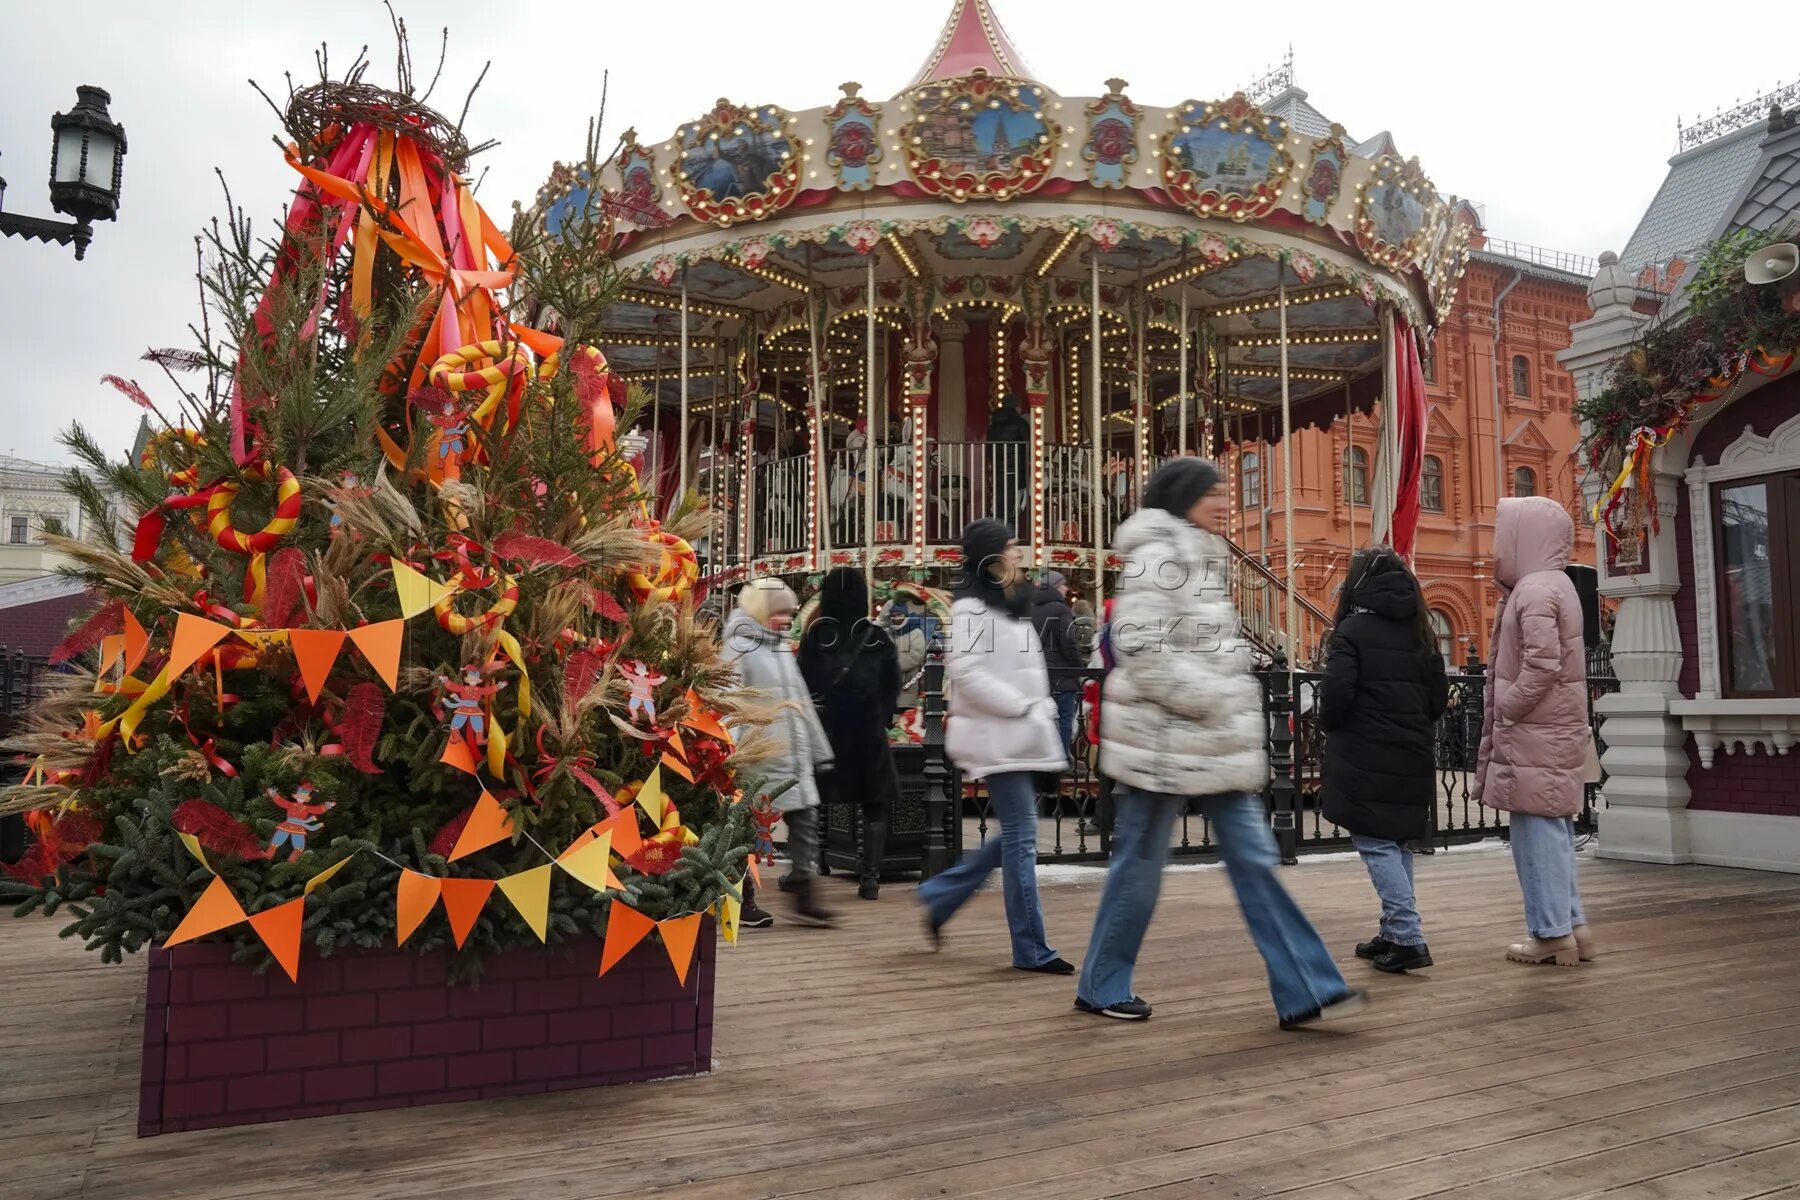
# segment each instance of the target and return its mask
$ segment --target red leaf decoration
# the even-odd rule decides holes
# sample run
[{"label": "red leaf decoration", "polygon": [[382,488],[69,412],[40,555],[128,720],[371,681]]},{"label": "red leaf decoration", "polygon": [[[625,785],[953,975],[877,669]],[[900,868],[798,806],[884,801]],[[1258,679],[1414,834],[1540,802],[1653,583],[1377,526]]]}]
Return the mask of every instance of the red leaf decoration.
[{"label": "red leaf decoration", "polygon": [[385,712],[386,695],[381,685],[367,680],[352,686],[346,698],[338,732],[348,760],[362,772],[371,774],[382,773],[372,758],[381,729]]},{"label": "red leaf decoration", "polygon": [[678,839],[664,840],[659,838],[646,841],[636,853],[626,858],[625,862],[635,870],[645,875],[658,876],[666,874],[679,860],[682,848]]},{"label": "red leaf decoration", "polygon": [[300,613],[303,597],[305,561],[303,552],[296,547],[286,547],[276,552],[270,560],[262,607],[265,626],[273,628],[284,628],[292,625]]},{"label": "red leaf decoration", "polygon": [[79,655],[96,646],[106,636],[122,629],[125,604],[121,600],[113,600],[94,613],[56,647],[49,656],[48,661],[51,665],[59,664]]},{"label": "red leaf decoration", "polygon": [[428,848],[429,853],[446,859],[451,853],[473,813],[475,805],[471,805],[442,826],[429,843]]},{"label": "red leaf decoration", "polygon": [[589,789],[602,806],[609,817],[617,814],[621,809],[621,805],[605,788],[600,782],[579,765],[571,763],[569,768],[571,773]]},{"label": "red leaf decoration", "polygon": [[602,618],[623,624],[628,618],[626,612],[612,594],[600,589],[594,589],[592,595],[594,609]]},{"label": "red leaf decoration", "polygon": [[149,562],[154,558],[163,536],[166,518],[162,507],[156,507],[149,510],[141,517],[134,532],[132,556],[134,562]]},{"label": "red leaf decoration", "polygon": [[141,358],[171,371],[194,371],[204,368],[208,362],[207,356],[201,352],[190,349],[165,348],[147,350]]},{"label": "red leaf decoration", "polygon": [[600,372],[598,364],[583,354],[573,359],[570,366],[576,397],[584,409],[589,408],[610,377],[610,373],[604,375]]},{"label": "red leaf decoration", "polygon": [[209,850],[246,859],[254,857],[262,852],[261,842],[246,825],[213,803],[202,799],[190,799],[177,806],[172,812],[170,823],[177,831],[193,835]]},{"label": "red leaf decoration", "polygon": [[150,397],[136,381],[128,380],[116,375],[108,374],[101,377],[101,382],[106,383],[125,395],[141,408],[152,411],[154,406]]},{"label": "red leaf decoration", "polygon": [[579,650],[570,655],[565,669],[564,688],[565,707],[572,708],[590,692],[605,667],[604,656],[589,650]]},{"label": "red leaf decoration", "polygon": [[621,375],[610,372],[607,378],[609,394],[616,407],[622,408],[629,402],[629,386],[627,380]]},{"label": "red leaf decoration", "polygon": [[496,556],[538,566],[569,566],[580,565],[582,561],[573,551],[552,539],[525,534],[515,530],[510,530],[499,535],[494,541],[493,552]]}]

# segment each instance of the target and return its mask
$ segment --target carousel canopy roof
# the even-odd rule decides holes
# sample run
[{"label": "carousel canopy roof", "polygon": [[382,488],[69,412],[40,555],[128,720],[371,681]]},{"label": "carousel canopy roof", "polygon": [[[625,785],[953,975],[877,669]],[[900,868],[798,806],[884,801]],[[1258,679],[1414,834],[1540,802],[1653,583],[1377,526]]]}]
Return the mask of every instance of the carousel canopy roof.
[{"label": "carousel canopy roof", "polygon": [[1028,79],[1033,76],[992,11],[988,0],[956,0],[933,52],[914,77],[908,88],[961,77],[982,69],[992,76]]}]

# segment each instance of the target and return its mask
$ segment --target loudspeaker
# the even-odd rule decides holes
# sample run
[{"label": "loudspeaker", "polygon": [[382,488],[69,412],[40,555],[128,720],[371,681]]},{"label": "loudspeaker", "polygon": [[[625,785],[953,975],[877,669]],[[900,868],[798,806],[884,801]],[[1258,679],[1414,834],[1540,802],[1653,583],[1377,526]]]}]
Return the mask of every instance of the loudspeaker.
[{"label": "loudspeaker", "polygon": [[1572,564],[1565,568],[1566,573],[1574,585],[1581,604],[1584,630],[1584,645],[1590,650],[1598,647],[1602,640],[1597,569],[1590,565]]},{"label": "loudspeaker", "polygon": [[1754,286],[1779,282],[1800,271],[1800,249],[1794,242],[1785,242],[1772,245],[1752,255],[1744,264],[1745,279]]}]

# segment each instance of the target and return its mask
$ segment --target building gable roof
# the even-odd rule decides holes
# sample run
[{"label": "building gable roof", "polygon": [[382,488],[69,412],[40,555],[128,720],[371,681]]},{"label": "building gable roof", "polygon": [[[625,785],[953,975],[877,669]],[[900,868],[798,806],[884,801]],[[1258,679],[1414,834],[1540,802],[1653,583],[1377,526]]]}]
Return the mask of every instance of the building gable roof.
[{"label": "building gable roof", "polygon": [[[1307,91],[1290,85],[1259,106],[1265,114],[1283,119],[1294,133],[1311,138],[1324,138],[1332,132],[1333,122],[1309,103]],[[1346,144],[1355,140],[1345,136]]]},{"label": "building gable roof", "polygon": [[1680,153],[1669,160],[1669,172],[1619,256],[1620,266],[1633,276],[1650,264],[1662,265],[1677,256],[1689,256],[1707,242],[1721,217],[1739,194],[1760,157],[1760,142],[1766,127],[1758,122]]}]

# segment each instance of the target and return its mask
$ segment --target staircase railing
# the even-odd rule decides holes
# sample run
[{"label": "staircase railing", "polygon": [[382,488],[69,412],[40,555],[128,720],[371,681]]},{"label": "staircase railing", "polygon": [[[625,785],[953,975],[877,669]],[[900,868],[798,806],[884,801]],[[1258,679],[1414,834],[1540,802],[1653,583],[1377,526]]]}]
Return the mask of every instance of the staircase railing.
[{"label": "staircase railing", "polygon": [[1286,581],[1236,544],[1230,542],[1235,568],[1232,574],[1235,603],[1243,623],[1245,635],[1271,658],[1278,652],[1293,658],[1296,664],[1310,664],[1322,661],[1326,641],[1334,623],[1331,617],[1303,595],[1296,593],[1293,603],[1299,629],[1287,631],[1288,601]]}]

